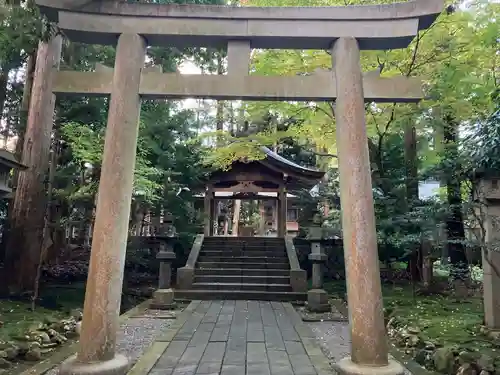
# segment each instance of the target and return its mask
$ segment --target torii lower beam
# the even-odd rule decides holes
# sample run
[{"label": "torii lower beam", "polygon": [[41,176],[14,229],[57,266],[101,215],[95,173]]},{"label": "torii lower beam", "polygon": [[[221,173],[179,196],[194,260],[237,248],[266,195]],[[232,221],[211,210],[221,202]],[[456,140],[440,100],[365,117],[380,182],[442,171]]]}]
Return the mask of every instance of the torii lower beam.
[{"label": "torii lower beam", "polygon": [[[142,72],[139,93],[143,98],[153,99],[168,98],[172,99],[201,98],[220,100],[270,100],[277,101],[281,100],[302,101],[330,101],[337,99],[336,84],[336,77],[327,71],[305,76],[239,76],[237,80],[230,76],[206,75],[183,75],[175,73],[163,73],[156,71],[146,70]],[[363,89],[365,102],[417,102],[423,99],[422,81],[418,78],[412,77],[397,77],[385,78],[370,74],[365,74],[363,78]],[[53,92],[57,94],[72,95],[106,96],[111,93],[113,78],[113,69],[109,68],[93,72],[61,71],[56,73]]]}]

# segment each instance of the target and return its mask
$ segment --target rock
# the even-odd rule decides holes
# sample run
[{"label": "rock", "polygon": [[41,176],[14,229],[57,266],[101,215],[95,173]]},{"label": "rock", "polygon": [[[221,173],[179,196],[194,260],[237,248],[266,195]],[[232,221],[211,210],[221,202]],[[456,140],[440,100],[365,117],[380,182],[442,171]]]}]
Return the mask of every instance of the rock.
[{"label": "rock", "polygon": [[27,361],[40,361],[42,357],[42,356],[40,348],[32,348],[34,349],[30,349],[24,356]]},{"label": "rock", "polygon": [[44,329],[44,324],[40,322],[35,323],[31,324],[27,331],[29,333],[36,332]]},{"label": "rock", "polygon": [[490,375],[493,373],[484,370],[480,370],[482,371],[478,374],[481,375]]},{"label": "rock", "polygon": [[488,337],[493,340],[499,340],[500,342],[500,330],[491,330],[493,331],[489,331],[487,334]]},{"label": "rock", "polygon": [[57,324],[59,321],[58,319],[54,317],[49,315],[50,316],[45,316],[44,319],[43,318],[45,324],[49,326],[53,324]]},{"label": "rock", "polygon": [[475,363],[479,357],[480,355],[479,353],[475,352],[465,351],[461,351],[458,355],[458,360],[460,365],[466,364],[469,363]]},{"label": "rock", "polygon": [[436,345],[433,342],[429,341],[425,341],[424,344],[425,346],[423,347],[427,350],[434,351],[436,349]]},{"label": "rock", "polygon": [[30,344],[27,342],[18,342],[17,341],[16,346],[18,349],[18,355],[24,355],[30,348]]},{"label": "rock", "polygon": [[416,327],[409,327],[408,326],[407,331],[412,334],[417,334],[421,333],[421,332],[420,328]]},{"label": "rock", "polygon": [[51,342],[55,342],[59,344],[62,344],[66,342],[67,340],[67,338],[60,333],[53,329],[49,329],[47,332],[51,339]]},{"label": "rock", "polygon": [[477,375],[477,371],[473,368],[471,364],[464,364],[460,366],[456,373],[456,375]]},{"label": "rock", "polygon": [[494,360],[492,357],[485,354],[481,354],[479,358],[477,359],[476,363],[480,370],[484,370],[490,372],[496,371],[495,370],[494,364]]},{"label": "rock", "polygon": [[0,327],[1,329],[4,325],[4,322],[2,321],[0,321]]},{"label": "rock", "polygon": [[45,332],[41,332],[39,333],[39,337],[40,339],[42,344],[47,344],[51,342],[50,336]]},{"label": "rock", "polygon": [[56,343],[55,343],[49,342],[51,343],[43,344],[42,344],[41,348],[44,349],[50,349],[55,348],[59,345]]},{"label": "rock", "polygon": [[19,355],[19,351],[18,347],[14,346],[11,346],[6,348],[2,351],[5,355],[5,357],[4,358],[8,360],[13,360]]},{"label": "rock", "polygon": [[37,341],[30,343],[29,348],[29,350],[36,349],[40,349],[41,347],[41,343]]},{"label": "rock", "polygon": [[396,317],[391,317],[388,322],[386,326],[387,330],[391,330],[389,329],[393,328],[394,324],[396,320]]},{"label": "rock", "polygon": [[416,362],[422,366],[427,367],[428,364],[432,363],[432,360],[433,352],[428,350],[422,349],[417,351],[416,355],[414,357],[415,362]]},{"label": "rock", "polygon": [[78,322],[75,327],[75,331],[79,336],[81,333],[81,328],[82,322]]},{"label": "rock", "polygon": [[2,369],[6,369],[11,367],[12,365],[12,363],[6,359],[4,358],[0,358],[0,368]]},{"label": "rock", "polygon": [[449,347],[445,347],[443,348],[439,348],[434,352],[433,356],[433,360],[434,366],[438,372],[446,373],[448,374],[452,374],[455,368],[455,358],[453,353],[453,349]]},{"label": "rock", "polygon": [[83,313],[82,309],[72,309],[70,313],[70,316],[74,318],[77,321],[81,321],[83,318]]},{"label": "rock", "polygon": [[412,335],[408,338],[407,342],[407,346],[412,347],[418,347],[421,342],[420,338],[416,335]]}]

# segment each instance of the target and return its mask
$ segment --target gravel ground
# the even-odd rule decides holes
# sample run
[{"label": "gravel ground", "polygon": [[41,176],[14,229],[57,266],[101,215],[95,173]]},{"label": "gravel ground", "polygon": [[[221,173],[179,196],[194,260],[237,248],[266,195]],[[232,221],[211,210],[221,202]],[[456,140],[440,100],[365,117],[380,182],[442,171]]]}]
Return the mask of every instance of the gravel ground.
[{"label": "gravel ground", "polygon": [[[310,327],[316,336],[324,353],[330,360],[333,363],[350,354],[350,332],[348,322],[325,322],[313,322],[307,323]],[[406,375],[412,375],[407,369]]]},{"label": "gravel ground", "polygon": [[[131,317],[121,324],[117,339],[117,352],[128,356],[132,362],[135,362],[147,349],[154,341],[158,337],[163,334],[166,330],[175,320],[171,319],[161,319],[157,316],[165,313],[161,311],[148,310],[139,317]],[[44,375],[59,375],[58,368],[54,368]]]}]

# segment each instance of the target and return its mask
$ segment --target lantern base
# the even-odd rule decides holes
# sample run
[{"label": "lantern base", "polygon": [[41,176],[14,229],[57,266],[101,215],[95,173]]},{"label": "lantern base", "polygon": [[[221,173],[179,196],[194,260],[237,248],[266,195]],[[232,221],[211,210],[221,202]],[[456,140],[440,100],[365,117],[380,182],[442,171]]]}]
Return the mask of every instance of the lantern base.
[{"label": "lantern base", "polygon": [[171,288],[167,289],[160,289],[156,290],[153,294],[153,299],[150,305],[151,310],[152,309],[167,310],[171,309],[175,307],[174,298],[174,290]]}]

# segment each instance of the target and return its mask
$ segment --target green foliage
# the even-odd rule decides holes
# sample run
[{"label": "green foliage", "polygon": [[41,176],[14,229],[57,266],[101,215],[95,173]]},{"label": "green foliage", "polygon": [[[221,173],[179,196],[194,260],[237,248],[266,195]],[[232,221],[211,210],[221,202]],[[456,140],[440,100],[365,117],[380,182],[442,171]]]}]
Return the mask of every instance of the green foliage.
[{"label": "green foliage", "polygon": [[496,104],[496,110],[484,121],[480,121],[468,127],[470,134],[466,139],[463,153],[464,159],[470,161],[470,169],[474,171],[497,174],[500,169],[500,90],[496,90],[493,94],[494,100]]},{"label": "green foliage", "polygon": [[35,49],[46,28],[45,24],[36,7],[28,7],[17,5],[3,5],[2,8],[3,13],[0,13],[0,68],[9,70],[21,65],[27,55]]}]

